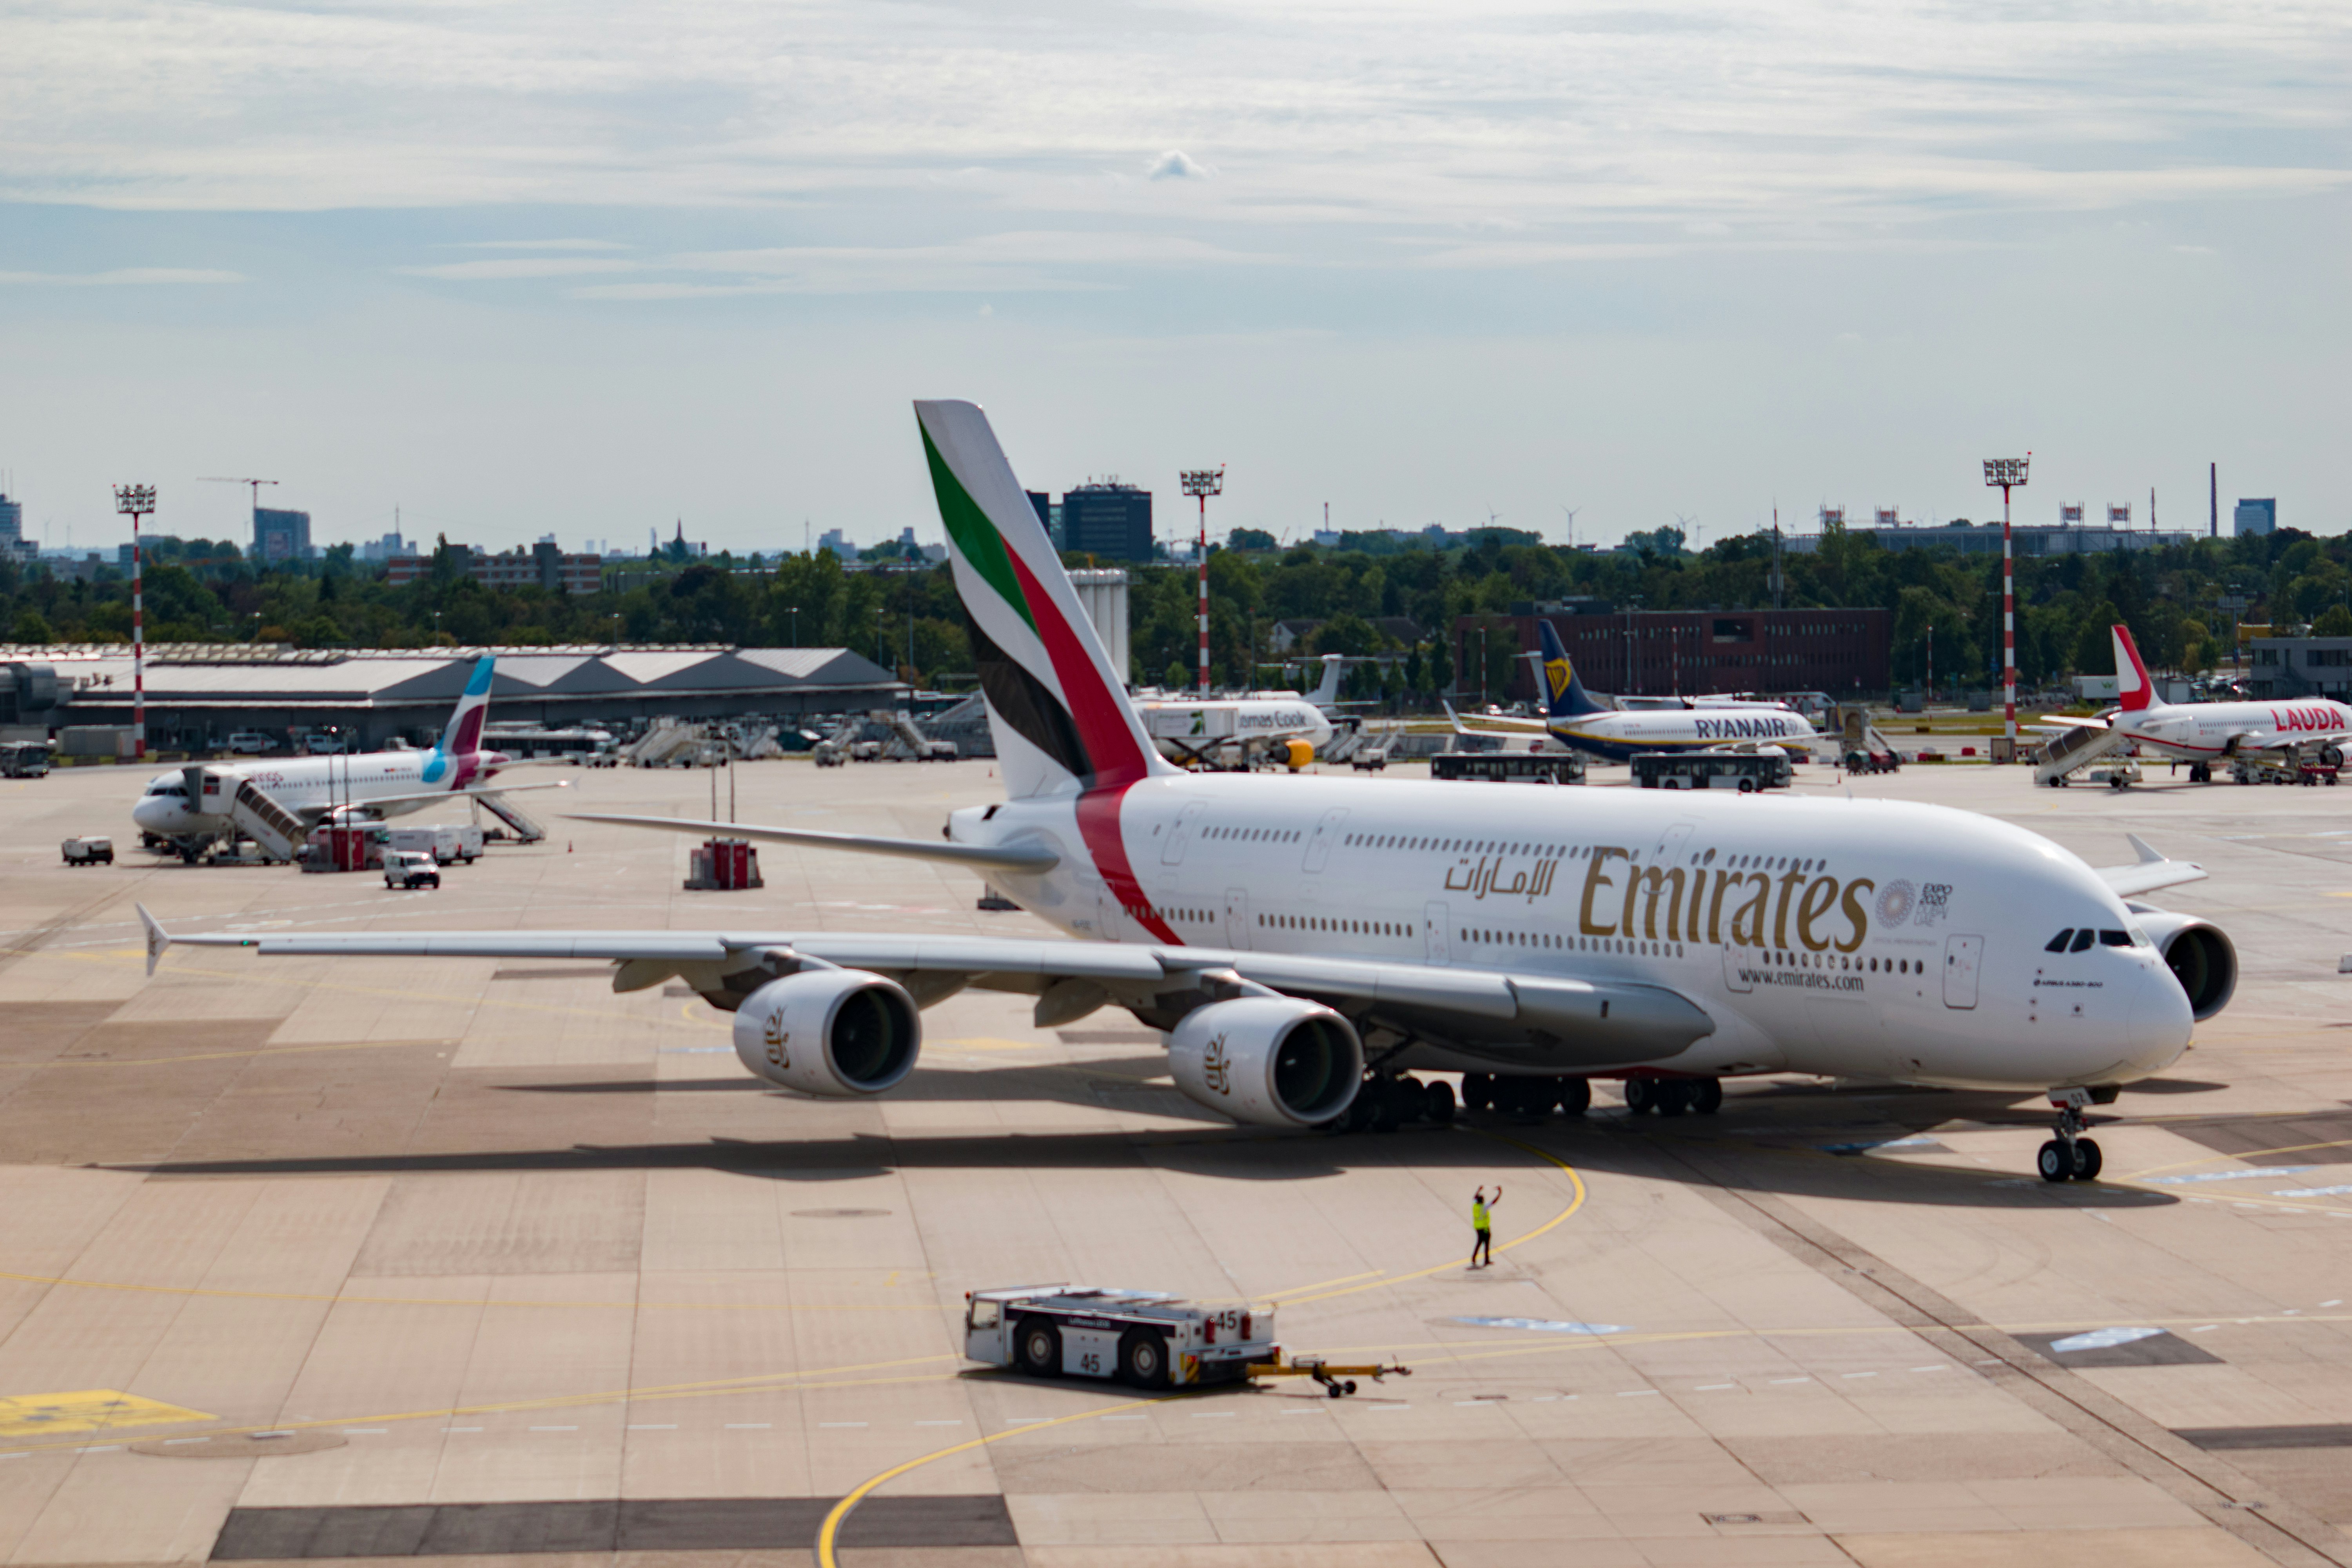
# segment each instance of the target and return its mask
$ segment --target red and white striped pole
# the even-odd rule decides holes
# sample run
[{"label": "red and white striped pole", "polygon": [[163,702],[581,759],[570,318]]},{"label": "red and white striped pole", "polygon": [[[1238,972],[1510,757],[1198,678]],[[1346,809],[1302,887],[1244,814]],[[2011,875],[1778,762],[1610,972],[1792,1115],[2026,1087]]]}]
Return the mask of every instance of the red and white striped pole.
[{"label": "red and white striped pole", "polygon": [[1204,700],[1211,693],[1210,640],[1205,511],[1206,498],[1222,493],[1223,465],[1214,469],[1183,470],[1181,476],[1182,492],[1199,500],[1199,528],[1197,548],[1198,584],[1197,609],[1198,633],[1198,693]]},{"label": "red and white striped pole", "polygon": [[2015,706],[2015,686],[2013,565],[2011,507],[2011,489],[2026,484],[2031,453],[2025,458],[1985,460],[1984,468],[1987,486],[1998,485],[2003,492],[2003,628],[2005,731],[2010,760],[2016,760],[2017,733]]},{"label": "red and white striped pole", "polygon": [[134,760],[144,763],[146,755],[146,732],[144,718],[143,653],[143,567],[141,531],[142,518],[154,510],[154,489],[152,486],[116,486],[115,492],[118,512],[131,517],[132,529],[132,575],[131,584],[134,662],[134,713],[133,738]]}]

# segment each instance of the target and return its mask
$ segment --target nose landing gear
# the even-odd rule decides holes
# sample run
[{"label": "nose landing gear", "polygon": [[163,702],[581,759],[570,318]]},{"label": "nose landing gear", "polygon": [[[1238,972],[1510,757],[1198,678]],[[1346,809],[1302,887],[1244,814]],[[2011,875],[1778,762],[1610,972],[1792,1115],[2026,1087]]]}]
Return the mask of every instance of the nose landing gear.
[{"label": "nose landing gear", "polygon": [[2052,1091],[2051,1100],[2058,1112],[2054,1137],[2042,1145],[2037,1156],[2037,1171],[2045,1182],[2095,1181],[2103,1168],[2103,1156],[2097,1143],[2084,1134],[2085,1124],[2083,1109],[2091,1102],[2090,1091],[2083,1088]]}]

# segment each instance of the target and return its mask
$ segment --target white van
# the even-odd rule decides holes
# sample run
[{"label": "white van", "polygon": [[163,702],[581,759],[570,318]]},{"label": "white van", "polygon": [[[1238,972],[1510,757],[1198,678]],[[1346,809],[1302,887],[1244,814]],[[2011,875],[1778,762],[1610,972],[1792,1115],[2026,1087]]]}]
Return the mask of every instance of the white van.
[{"label": "white van", "polygon": [[234,754],[253,755],[262,754],[277,749],[279,742],[268,733],[257,731],[241,731],[231,734],[226,744],[226,750]]}]

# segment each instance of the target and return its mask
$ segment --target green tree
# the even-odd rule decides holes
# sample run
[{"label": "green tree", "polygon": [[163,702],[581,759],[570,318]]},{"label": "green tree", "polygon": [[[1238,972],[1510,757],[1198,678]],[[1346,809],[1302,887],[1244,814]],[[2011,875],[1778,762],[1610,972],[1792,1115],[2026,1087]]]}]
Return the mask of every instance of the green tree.
[{"label": "green tree", "polygon": [[2326,637],[2352,637],[2352,611],[2340,602],[2326,608],[2312,624],[2312,636]]}]

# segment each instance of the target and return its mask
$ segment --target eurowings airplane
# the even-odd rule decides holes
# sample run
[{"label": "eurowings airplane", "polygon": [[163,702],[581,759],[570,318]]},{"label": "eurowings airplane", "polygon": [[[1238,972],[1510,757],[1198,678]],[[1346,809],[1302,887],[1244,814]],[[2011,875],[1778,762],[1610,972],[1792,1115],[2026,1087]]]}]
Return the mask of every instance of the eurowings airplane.
[{"label": "eurowings airplane", "polygon": [[379,817],[408,814],[436,802],[562,784],[492,785],[488,782],[511,761],[505,753],[482,749],[482,736],[496,659],[488,655],[478,659],[439,742],[429,751],[404,750],[230,764],[206,763],[172,769],[153,776],[131,815],[138,828],[169,842],[189,859],[232,826],[231,808],[238,784],[248,781],[306,826],[334,816],[359,815]]},{"label": "eurowings airplane", "polygon": [[2273,702],[2160,703],[2154,700],[2154,685],[2126,626],[2112,626],[2119,701],[2117,710],[2106,717],[2039,725],[2044,729],[2109,728],[2145,752],[2189,762],[2192,782],[2210,782],[2212,763],[2242,761],[2292,764],[2306,760],[2339,766],[2352,740],[2352,707],[2326,698],[2301,698]]},{"label": "eurowings airplane", "polygon": [[733,1018],[738,1058],[772,1086],[845,1100],[888,1093],[912,1071],[921,1047],[920,1008],[968,986],[1032,995],[1036,1027],[1059,1027],[1109,1005],[1164,1032],[1175,1087],[1234,1122],[1279,1129],[1381,1125],[1402,1110],[1449,1114],[1451,1086],[1412,1079],[1412,1071],[1477,1073],[1506,1108],[1584,1110],[1593,1078],[1622,1079],[1634,1109],[1712,1111],[1729,1076],[1791,1071],[2050,1094],[2060,1120],[2038,1163],[2047,1180],[2095,1177],[2101,1157],[2083,1131],[2083,1107],[2167,1067],[2230,996],[2237,973],[2231,943],[2210,923],[2136,900],[2205,873],[2136,844],[2137,863],[2100,871],[2024,828],[1958,810],[1895,802],[1185,773],[1158,756],[980,408],[963,402],[916,404],[1009,799],[952,812],[944,841],[634,817],[588,818],[962,865],[1075,940],[824,931],[815,929],[173,934],[146,916],[150,968],[171,942],[302,954],[606,960],[622,993],[682,979]]},{"label": "eurowings airplane", "polygon": [[[1746,705],[1722,709],[1670,708],[1620,710],[1605,708],[1586,690],[1551,623],[1538,617],[1541,674],[1547,697],[1547,717],[1540,721],[1486,720],[1482,726],[1547,733],[1563,745],[1612,761],[1623,761],[1644,752],[1706,750],[1769,744],[1810,752],[1834,742],[1818,733],[1803,716],[1780,706]],[[1477,733],[1454,719],[1456,732]]]},{"label": "eurowings airplane", "polygon": [[1321,680],[1312,693],[1260,692],[1239,698],[1185,700],[1166,697],[1140,699],[1133,704],[1160,754],[1183,764],[1208,765],[1222,752],[1238,751],[1244,764],[1256,756],[1271,755],[1295,770],[1305,766],[1335,733],[1330,713],[1338,704],[1338,686],[1345,662],[1343,656],[1326,655]]}]

